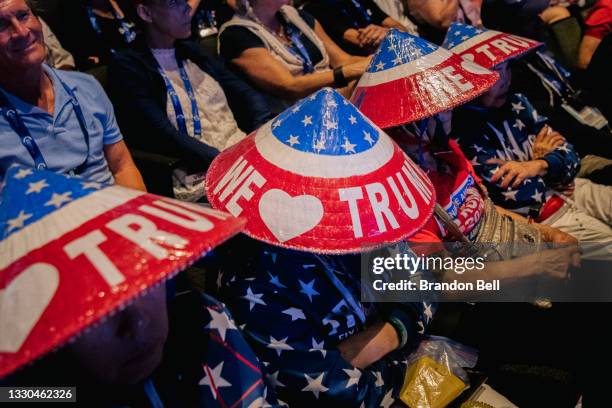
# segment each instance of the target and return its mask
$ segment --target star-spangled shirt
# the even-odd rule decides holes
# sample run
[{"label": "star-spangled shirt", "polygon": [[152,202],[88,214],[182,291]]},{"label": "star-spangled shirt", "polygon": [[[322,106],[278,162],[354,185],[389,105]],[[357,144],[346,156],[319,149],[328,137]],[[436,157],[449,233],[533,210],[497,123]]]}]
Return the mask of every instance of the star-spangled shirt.
[{"label": "star-spangled shirt", "polygon": [[[214,250],[220,266],[216,279],[209,279],[208,284],[231,309],[236,321],[263,364],[265,372],[279,399],[293,406],[312,406],[330,404],[371,407],[388,406],[398,394],[404,382],[407,356],[417,345],[433,317],[435,304],[427,302],[380,304],[360,302],[361,293],[359,256],[322,256],[275,247],[242,237]],[[407,327],[409,342],[403,349],[395,351],[363,370],[354,367],[342,358],[337,347],[340,342],[363,330],[374,321],[382,321],[390,314],[400,316]]]},{"label": "star-spangled shirt", "polygon": [[539,210],[552,194],[553,190],[560,191],[570,188],[580,168],[580,161],[572,145],[566,142],[541,158],[548,163],[547,174],[543,177],[537,176],[524,180],[518,188],[500,188],[501,180],[492,184],[491,179],[500,165],[485,163],[490,159],[498,159],[521,162],[533,160],[532,146],[536,136],[547,119],[539,115],[525,96],[520,94],[511,95],[507,104],[499,109],[488,109],[471,105],[465,106],[455,111],[453,118],[453,135],[458,141],[462,149],[470,160],[477,174],[483,179],[493,201],[505,208],[512,209],[520,213],[527,214],[530,208]]}]

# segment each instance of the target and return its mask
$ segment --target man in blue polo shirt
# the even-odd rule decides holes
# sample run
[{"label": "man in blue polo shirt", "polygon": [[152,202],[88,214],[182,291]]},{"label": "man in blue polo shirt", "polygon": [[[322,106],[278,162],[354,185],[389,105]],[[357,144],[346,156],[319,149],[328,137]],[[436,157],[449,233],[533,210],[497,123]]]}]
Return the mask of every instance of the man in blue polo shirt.
[{"label": "man in blue polo shirt", "polygon": [[111,104],[101,87],[93,77],[81,73],[58,71],[43,64],[46,55],[41,24],[27,0],[0,0],[0,179],[11,164],[16,163],[79,176],[102,183],[112,183],[144,190],[143,180],[130,155],[119,131]]}]

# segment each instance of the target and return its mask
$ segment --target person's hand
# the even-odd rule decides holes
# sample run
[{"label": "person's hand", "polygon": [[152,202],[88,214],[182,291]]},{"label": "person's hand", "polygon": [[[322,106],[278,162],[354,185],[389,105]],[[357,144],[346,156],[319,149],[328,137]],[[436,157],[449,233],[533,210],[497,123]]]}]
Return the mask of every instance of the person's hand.
[{"label": "person's hand", "polygon": [[501,188],[506,188],[510,186],[513,188],[518,188],[522,182],[526,179],[538,176],[544,176],[548,167],[548,163],[541,159],[522,162],[511,161],[507,161],[500,159],[490,159],[485,163],[490,164],[496,164],[500,166],[491,179],[491,183],[495,183],[501,179],[503,179],[500,185]]},{"label": "person's hand", "polygon": [[556,148],[561,146],[565,143],[565,139],[560,133],[555,131],[548,126],[544,126],[540,131],[536,137],[532,148],[533,154],[534,159],[539,159],[543,157],[552,151]]},{"label": "person's hand", "polygon": [[542,234],[543,240],[551,243],[558,244],[561,248],[558,249],[566,249],[572,253],[571,261],[572,265],[577,267],[580,266],[580,252],[579,241],[572,235],[553,227],[541,224],[533,224],[540,232]]},{"label": "person's hand", "polygon": [[388,32],[388,28],[372,24],[358,30],[358,40],[361,47],[375,47],[379,45],[382,41]]},{"label": "person's hand", "polygon": [[348,80],[352,80],[359,79],[363,74],[366,70],[369,65],[371,60],[371,55],[370,57],[364,58],[358,61],[342,66],[342,70],[344,77]]},{"label": "person's hand", "polygon": [[571,265],[580,266],[574,262],[577,256],[579,260],[579,247],[569,245],[545,250],[520,258],[524,266],[523,273],[533,276],[544,275],[558,279],[568,279],[568,270]]}]

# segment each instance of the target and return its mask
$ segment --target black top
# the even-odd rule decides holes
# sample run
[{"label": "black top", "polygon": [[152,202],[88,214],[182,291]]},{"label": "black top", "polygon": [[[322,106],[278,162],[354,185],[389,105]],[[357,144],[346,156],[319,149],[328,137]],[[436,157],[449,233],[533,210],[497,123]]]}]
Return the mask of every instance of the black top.
[{"label": "black top", "polygon": [[[108,75],[111,99],[115,107],[117,119],[129,146],[148,152],[181,159],[184,166],[191,171],[204,171],[217,154],[217,150],[192,137],[186,136],[177,131],[167,117],[167,90],[155,59],[150,50],[142,45],[132,49],[119,52],[109,67]],[[266,101],[262,96],[225,67],[218,59],[210,55],[196,43],[180,40],[176,44],[176,59],[190,60],[219,83],[227,98],[228,104],[241,130],[248,134],[272,117]]]},{"label": "black top", "polygon": [[356,29],[363,28],[371,24],[380,25],[388,16],[375,4],[373,0],[310,0],[302,7],[307,11],[314,16],[334,42],[340,46],[348,53],[354,55],[367,55],[368,53],[359,47],[347,42],[343,38],[344,32],[351,28]]},{"label": "black top", "polygon": [[[265,48],[263,41],[246,27],[242,26],[230,26],[223,31],[219,39],[221,47],[220,50],[221,55],[228,61],[239,57],[243,51],[252,48]],[[303,44],[314,66],[324,58],[317,47],[304,33],[300,32],[299,37]],[[298,10],[299,15],[310,27],[314,29],[316,20],[312,15],[302,10]]]},{"label": "black top", "polygon": [[53,28],[61,43],[75,58],[77,69],[86,70],[97,65],[87,58],[94,56],[100,60],[98,65],[107,65],[112,58],[111,49],[118,51],[130,47],[125,38],[120,31],[121,26],[118,20],[101,17],[96,15],[96,19],[101,30],[101,35],[95,31],[87,13],[87,7],[88,1],[78,0],[62,0],[59,4],[59,26]]}]

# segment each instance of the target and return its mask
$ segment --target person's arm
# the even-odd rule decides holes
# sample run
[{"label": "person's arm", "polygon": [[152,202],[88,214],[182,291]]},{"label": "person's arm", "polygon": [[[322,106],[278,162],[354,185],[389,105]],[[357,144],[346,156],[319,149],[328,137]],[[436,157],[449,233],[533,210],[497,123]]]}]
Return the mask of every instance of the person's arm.
[{"label": "person's arm", "polygon": [[447,29],[453,21],[455,21],[457,17],[459,3],[458,0],[408,0],[408,7],[412,15],[413,15],[434,27],[440,29]]},{"label": "person's arm", "polygon": [[[269,93],[281,97],[296,100],[306,96],[324,87],[334,86],[334,76],[332,71],[318,72],[303,75],[295,76],[265,48],[250,48],[243,51],[238,58],[233,59],[232,63],[246,74],[256,86]],[[347,81],[357,80],[367,68],[367,60],[343,66],[342,71]]]},{"label": "person's arm", "polygon": [[327,34],[319,22],[315,20],[314,30],[317,36],[322,42],[330,58],[330,64],[333,68],[351,63],[360,62],[366,59],[370,59],[367,57],[350,55],[337,45]]},{"label": "person's arm", "polygon": [[122,140],[113,144],[105,145],[104,150],[105,157],[108,163],[110,171],[113,175],[116,184],[125,187],[146,191],[143,179],[130,154],[124,141]]},{"label": "person's arm", "polygon": [[240,128],[246,133],[250,133],[258,128],[273,117],[267,102],[263,96],[226,67],[218,58],[206,57],[205,63],[211,70],[212,77],[219,83],[227,98],[229,106]]},{"label": "person's arm", "polygon": [[385,322],[378,322],[365,330],[357,334],[350,337],[339,344],[338,347],[342,356],[349,364],[360,369],[363,369],[380,360],[389,353],[397,349],[399,345],[399,341],[397,333],[393,326],[389,323]]},{"label": "person's arm", "polygon": [[383,20],[382,25],[384,27],[389,28],[393,28],[397,29],[401,31],[407,31],[407,28],[398,21],[392,18],[392,17],[388,17]]},{"label": "person's arm", "polygon": [[578,62],[577,66],[581,69],[587,69],[592,57],[602,40],[593,36],[585,35],[582,39],[579,50],[578,55]]}]

